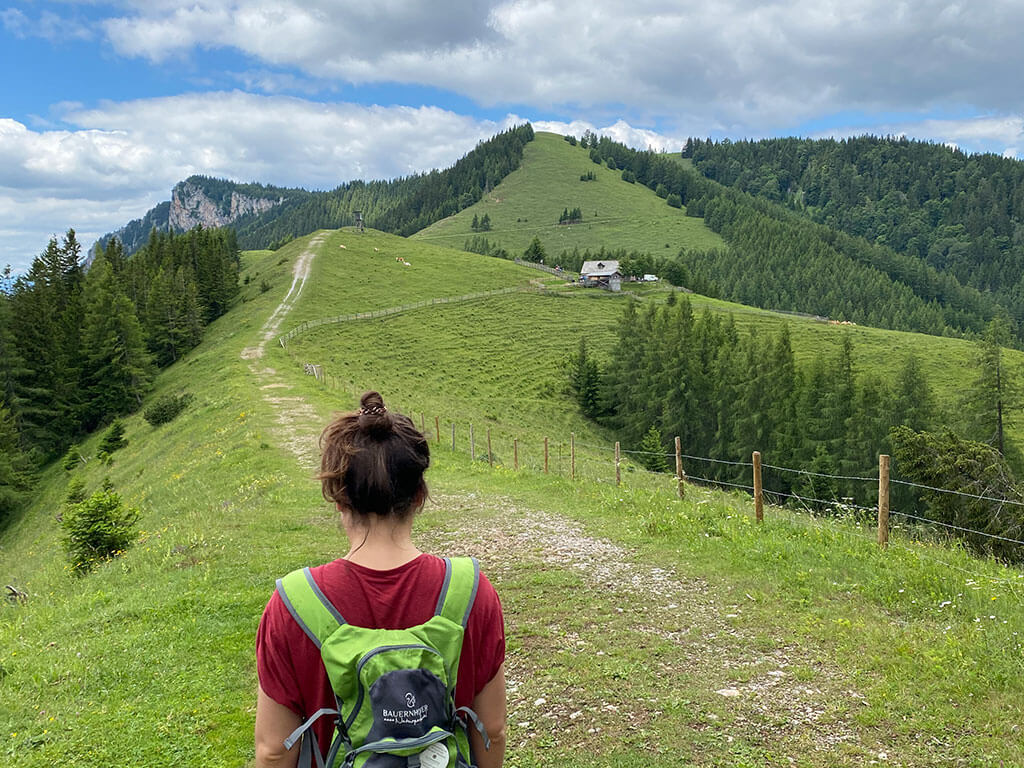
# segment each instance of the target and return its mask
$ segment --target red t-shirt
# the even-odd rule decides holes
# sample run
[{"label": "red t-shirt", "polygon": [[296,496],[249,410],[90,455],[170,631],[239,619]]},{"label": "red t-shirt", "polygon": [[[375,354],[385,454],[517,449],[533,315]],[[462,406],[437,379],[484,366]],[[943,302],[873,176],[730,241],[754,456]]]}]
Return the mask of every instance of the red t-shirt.
[{"label": "red t-shirt", "polygon": [[[341,559],[311,569],[314,580],[326,597],[350,624],[367,628],[402,629],[424,623],[433,615],[443,582],[445,567],[443,559],[430,554],[422,554],[407,564],[391,570],[375,570]],[[262,616],[256,639],[257,672],[261,688],[272,699],[300,715],[304,720],[322,708],[336,708],[336,702],[318,649],[293,618],[275,589]],[[476,696],[497,672],[505,658],[505,642],[502,610],[496,590],[482,573],[477,593],[468,621],[461,653],[455,697],[456,706],[471,706]],[[314,726],[319,745],[325,756],[333,735],[333,717],[321,717]]]}]

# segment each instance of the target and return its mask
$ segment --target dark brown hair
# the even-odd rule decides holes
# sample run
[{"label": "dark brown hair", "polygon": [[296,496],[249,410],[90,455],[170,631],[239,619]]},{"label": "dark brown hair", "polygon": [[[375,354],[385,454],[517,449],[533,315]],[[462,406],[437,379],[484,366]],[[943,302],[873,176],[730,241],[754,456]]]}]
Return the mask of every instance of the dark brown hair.
[{"label": "dark brown hair", "polygon": [[427,489],[423,475],[430,462],[428,441],[407,416],[387,410],[379,393],[371,391],[362,395],[359,411],[341,414],[325,428],[321,435],[321,470],[318,476],[322,483],[323,497],[361,516],[393,517],[403,520],[415,511],[415,505],[426,499]]}]

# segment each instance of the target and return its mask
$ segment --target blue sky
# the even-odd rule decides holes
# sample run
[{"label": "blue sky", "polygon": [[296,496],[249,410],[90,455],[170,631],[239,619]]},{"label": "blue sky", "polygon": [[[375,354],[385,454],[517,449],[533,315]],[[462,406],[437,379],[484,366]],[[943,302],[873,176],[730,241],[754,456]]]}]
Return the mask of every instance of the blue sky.
[{"label": "blue sky", "polygon": [[897,134],[1020,158],[1024,149],[1024,94],[1017,81],[1024,64],[1024,5],[1016,0],[980,0],[968,3],[878,0],[683,1],[539,0],[380,0],[357,3],[328,0],[117,0],[0,0],[0,262],[20,270],[45,247],[48,238],[73,226],[86,244],[168,198],[172,185],[193,173],[323,190],[353,178],[385,178],[449,165],[483,139],[514,123],[531,120],[537,128],[580,134],[587,128],[642,148],[677,149],[687,136],[742,138]]}]

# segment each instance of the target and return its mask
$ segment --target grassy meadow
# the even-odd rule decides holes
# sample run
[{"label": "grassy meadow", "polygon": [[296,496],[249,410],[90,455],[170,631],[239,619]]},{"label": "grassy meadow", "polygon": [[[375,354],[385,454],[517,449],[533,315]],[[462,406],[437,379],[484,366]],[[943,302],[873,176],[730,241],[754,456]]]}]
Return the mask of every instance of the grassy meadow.
[{"label": "grassy meadow", "polygon": [[[640,184],[623,182],[620,172],[592,162],[586,149],[570,146],[560,135],[538,132],[534,140],[525,146],[523,164],[476,204],[413,235],[411,239],[459,248],[474,234],[470,225],[474,216],[490,215],[492,230],[481,234],[492,243],[505,247],[512,255],[521,255],[535,236],[539,238],[548,254],[548,263],[554,264],[562,250],[597,251],[601,247],[673,256],[682,248],[708,249],[724,247],[724,242],[699,219],[687,217],[684,209],[671,208],[651,190]],[[564,209],[580,207],[584,217],[581,224],[559,225],[558,220]],[[579,177],[589,172],[596,174],[596,180],[583,182]]]},{"label": "grassy meadow", "polygon": [[[541,281],[551,289],[551,295],[513,294],[419,309],[384,317],[321,326],[296,336],[287,343],[292,359],[321,364],[338,389],[357,395],[368,381],[377,381],[410,410],[501,433],[506,455],[512,437],[549,438],[566,444],[573,430],[585,441],[595,439],[601,432],[566,405],[566,359],[576,351],[581,336],[599,359],[615,341],[615,329],[629,296],[646,306],[666,301],[669,291],[651,286],[629,286],[619,295],[573,287],[568,289],[548,274],[502,260],[426,245],[378,232],[361,235],[344,230],[330,235],[323,245],[326,258],[314,262],[312,280],[293,316],[296,321],[402,306],[426,299],[451,297]],[[854,345],[855,369],[894,378],[907,356],[916,355],[941,407],[953,414],[964,389],[971,384],[973,347],[969,341],[850,325],[835,325],[811,318],[761,310],[690,294],[694,312],[713,311],[732,315],[740,332],[772,336],[788,325],[797,362],[807,365],[815,356],[834,357],[848,334]],[[1024,375],[1024,354],[1007,350],[1007,365],[1012,374]],[[1011,440],[1024,440],[1024,424],[1013,423],[1008,432]],[[290,315],[281,330],[298,326]]]},{"label": "grassy meadow", "polygon": [[[584,332],[598,346],[609,343],[624,300],[600,292],[555,296],[515,294],[320,327],[255,357],[250,352],[293,281],[292,270],[311,239],[305,237],[279,250],[245,253],[242,302],[209,328],[203,344],[161,375],[153,395],[190,390],[196,399],[174,422],[154,429],[137,414],[126,419],[128,443],[107,467],[93,458],[69,473],[54,464],[43,474],[35,504],[0,536],[0,584],[12,584],[29,595],[25,602],[0,604],[0,760],[4,766],[244,766],[250,761],[256,683],[253,644],[258,618],[278,575],[343,554],[337,521],[318,493],[310,447],[331,412],[352,407],[360,390],[378,387],[393,405],[442,420],[442,442],[432,444],[431,500],[417,523],[417,539],[430,550],[478,556],[504,601],[508,634],[509,766],[941,766],[1024,765],[1024,647],[1024,573],[895,531],[889,551],[879,552],[869,527],[768,508],[764,525],[755,525],[748,497],[691,486],[679,502],[671,479],[627,472],[617,488],[606,464],[573,483],[567,476],[563,440],[574,430],[582,444],[606,444],[607,436],[583,421],[561,391],[564,359]],[[375,233],[323,232],[306,286],[280,331],[306,320],[521,284],[544,275],[512,264]],[[94,491],[105,478],[141,513],[139,540],[124,555],[80,579],[65,567],[56,518],[72,476]],[[788,319],[799,356],[838,346],[841,332],[853,333],[858,364],[883,369],[913,349],[946,399],[968,378],[969,345],[958,341]],[[755,333],[779,326],[780,316],[693,297],[695,307],[736,312],[737,323]],[[539,438],[560,439],[550,475],[539,471]],[[487,427],[502,438],[495,468],[480,460]],[[523,440],[522,470],[511,470],[508,441],[514,435]],[[331,387],[302,374],[304,361],[324,364]],[[469,459],[465,425],[476,425],[477,461]],[[458,424],[458,450],[451,451],[446,424]],[[99,434],[81,445],[84,456],[95,457]],[[666,293],[645,289],[641,302],[663,301]]]}]

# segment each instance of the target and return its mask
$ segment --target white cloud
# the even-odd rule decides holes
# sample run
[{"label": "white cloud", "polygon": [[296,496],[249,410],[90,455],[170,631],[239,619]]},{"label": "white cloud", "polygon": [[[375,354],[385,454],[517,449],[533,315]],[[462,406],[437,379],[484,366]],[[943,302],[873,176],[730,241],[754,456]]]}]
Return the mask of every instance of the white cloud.
[{"label": "white cloud", "polygon": [[1011,158],[1019,157],[1018,147],[1024,146],[1024,117],[1008,116],[988,116],[954,119],[927,119],[878,124],[871,126],[864,126],[832,129],[814,134],[815,138],[830,136],[838,138],[868,134],[883,136],[906,136],[916,139],[941,143],[953,149],[958,149],[968,152],[986,152],[998,154]]},{"label": "white cloud", "polygon": [[480,120],[433,107],[408,108],[319,103],[296,98],[223,92],[104,104],[92,110],[69,104],[62,118],[68,129],[36,131],[13,119],[0,119],[0,222],[0,263],[22,268],[43,249],[49,236],[73,226],[85,243],[142,215],[155,203],[168,198],[172,185],[194,173],[287,186],[331,188],[347,180],[387,178],[448,166],[486,138],[520,120],[511,115],[499,122]]},{"label": "white cloud", "polygon": [[392,0],[348,6],[327,0],[209,0],[200,5],[127,0],[123,14],[104,23],[107,37],[119,53],[158,61],[202,47],[230,47],[272,67],[296,68],[308,74],[345,83],[408,83],[453,90],[487,106],[524,104],[611,119],[622,116],[634,123],[703,126],[703,132],[764,133],[795,125],[815,115],[853,111],[931,110],[952,105],[970,105],[983,112],[1014,112],[1024,110],[1016,73],[1024,69],[1024,50],[1017,31],[1024,26],[1024,3],[994,0],[958,5],[941,0],[894,4],[888,0],[795,0],[786,3],[749,0],[673,3],[639,0],[629,4],[607,0],[452,0],[444,3]]},{"label": "white cloud", "polygon": [[70,20],[51,11],[42,11],[36,19],[31,18],[17,8],[8,8],[0,11],[0,23],[7,32],[20,39],[39,37],[52,42],[72,40],[90,40],[94,38],[94,32],[91,25]]},{"label": "white cloud", "polygon": [[569,122],[540,120],[531,122],[537,131],[546,131],[579,137],[586,131],[590,131],[600,136],[605,136],[617,142],[639,149],[651,149],[657,152],[679,151],[685,142],[685,138],[666,136],[651,130],[636,128],[621,119],[612,124],[602,127],[588,121],[580,120]]}]

